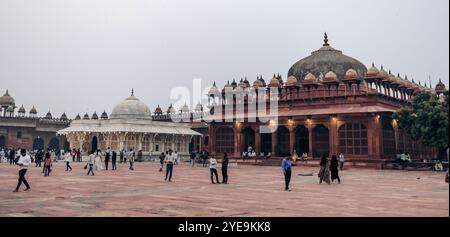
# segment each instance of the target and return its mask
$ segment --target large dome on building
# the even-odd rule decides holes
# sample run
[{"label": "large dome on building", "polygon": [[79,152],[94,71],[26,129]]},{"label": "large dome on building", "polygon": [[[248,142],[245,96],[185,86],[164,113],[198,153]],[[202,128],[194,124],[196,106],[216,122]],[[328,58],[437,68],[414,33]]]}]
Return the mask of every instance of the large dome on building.
[{"label": "large dome on building", "polygon": [[299,82],[303,81],[304,77],[309,73],[311,73],[317,77],[320,77],[321,74],[324,75],[328,72],[332,71],[335,72],[339,80],[342,81],[344,77],[347,70],[352,69],[357,70],[358,76],[362,78],[367,72],[367,68],[359,61],[353,58],[343,54],[342,51],[337,50],[331,47],[328,42],[328,38],[326,32],[325,34],[324,43],[323,47],[318,50],[314,52],[309,56],[300,60],[291,67],[288,73],[288,77],[293,76],[298,79]]},{"label": "large dome on building", "polygon": [[8,90],[6,90],[6,93],[2,96],[0,98],[0,106],[6,107],[11,106],[15,106],[15,101],[13,97],[9,94]]},{"label": "large dome on building", "polygon": [[134,96],[134,93],[132,92],[131,96],[127,98],[127,99],[115,106],[111,114],[110,119],[151,119],[151,112],[149,108],[144,103]]}]

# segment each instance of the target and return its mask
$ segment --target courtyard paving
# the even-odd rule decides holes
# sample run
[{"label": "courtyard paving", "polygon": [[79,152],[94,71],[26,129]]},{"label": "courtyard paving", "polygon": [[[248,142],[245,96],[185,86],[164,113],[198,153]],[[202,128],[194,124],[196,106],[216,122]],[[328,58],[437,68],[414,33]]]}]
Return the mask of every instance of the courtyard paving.
[{"label": "courtyard paving", "polygon": [[[41,168],[30,168],[27,178],[32,187],[31,191],[26,192],[12,193],[17,181],[17,166],[0,163],[0,216],[6,217],[51,216],[107,216],[149,216],[178,217],[182,216],[195,217],[199,216],[214,217],[264,217],[269,216],[294,217],[335,217],[402,216],[449,217],[449,185],[444,182],[444,173],[370,170],[366,169],[351,169],[341,172],[342,184],[318,184],[317,168],[305,167],[295,167],[293,172],[292,189],[290,193],[283,191],[283,178],[280,167],[241,166],[229,169],[229,184],[210,184],[209,169],[200,167],[191,168],[184,164],[175,166],[172,183],[164,182],[163,173],[158,172],[158,163],[137,163],[135,171],[129,171],[124,164],[119,164],[118,171],[106,171],[96,172],[94,176],[87,176],[81,163],[71,164],[75,171],[65,172],[63,163],[56,163],[51,177],[44,177],[41,173]],[[314,172],[314,176],[298,176],[299,173]]]}]

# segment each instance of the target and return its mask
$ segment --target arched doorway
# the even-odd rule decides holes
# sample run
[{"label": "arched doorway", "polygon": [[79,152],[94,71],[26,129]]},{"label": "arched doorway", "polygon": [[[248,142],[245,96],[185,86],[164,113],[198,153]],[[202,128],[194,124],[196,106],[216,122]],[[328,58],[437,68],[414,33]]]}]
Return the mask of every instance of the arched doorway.
[{"label": "arched doorway", "polygon": [[244,152],[248,152],[248,148],[251,147],[254,152],[255,148],[255,133],[253,129],[249,127],[247,127],[242,131],[244,139],[243,140],[243,150]]},{"label": "arched doorway", "polygon": [[49,148],[50,150],[59,151],[59,139],[55,137],[51,139],[49,144]]},{"label": "arched doorway", "polygon": [[290,143],[289,145],[290,140],[290,136],[289,131],[286,127],[282,126],[279,126],[277,132],[278,149],[277,149],[279,157],[280,156],[287,156],[290,152]]},{"label": "arched doorway", "polygon": [[395,133],[393,128],[392,125],[388,124],[383,125],[383,130],[382,134],[383,142],[383,154],[388,157],[391,158],[395,158],[396,148],[395,137]]},{"label": "arched doorway", "polygon": [[44,139],[40,137],[38,137],[34,139],[33,144],[33,150],[44,150]]},{"label": "arched doorway", "polygon": [[92,138],[91,145],[91,150],[95,152],[96,151],[98,150],[98,141],[97,136],[95,136]]},{"label": "arched doorway", "polygon": [[70,144],[66,139],[64,142],[64,149],[65,151],[69,151],[70,149]]},{"label": "arched doorway", "polygon": [[6,147],[6,138],[3,134],[1,137],[0,135],[0,149],[5,149]]},{"label": "arched doorway", "polygon": [[215,145],[217,154],[218,153],[222,153],[226,152],[229,153],[233,153],[235,149],[234,150],[235,146],[234,132],[232,128],[226,127],[221,127],[216,130],[216,138]]},{"label": "arched doorway", "polygon": [[304,153],[310,154],[309,153],[309,132],[307,128],[305,126],[301,125],[297,127],[295,131],[295,149],[297,153],[298,156],[300,156]]},{"label": "arched doorway", "polygon": [[270,152],[272,152],[272,133],[261,133],[261,153],[264,155],[266,155]]},{"label": "arched doorway", "polygon": [[317,158],[320,157],[325,154],[325,155],[329,155],[329,129],[323,125],[319,124],[313,129],[312,134],[313,155],[313,157]]}]

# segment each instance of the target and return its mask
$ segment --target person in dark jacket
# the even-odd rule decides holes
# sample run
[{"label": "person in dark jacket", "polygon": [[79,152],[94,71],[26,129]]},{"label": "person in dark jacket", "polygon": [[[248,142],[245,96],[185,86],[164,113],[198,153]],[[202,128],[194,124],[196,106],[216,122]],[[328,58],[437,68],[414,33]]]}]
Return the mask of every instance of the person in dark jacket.
[{"label": "person in dark jacket", "polygon": [[108,170],[108,165],[111,157],[110,157],[111,155],[110,148],[108,147],[105,153],[105,169]]},{"label": "person in dark jacket", "polygon": [[222,161],[222,166],[221,168],[223,180],[222,183],[227,184],[228,182],[228,169],[229,159],[227,153],[224,153],[224,157]]},{"label": "person in dark jacket", "polygon": [[341,182],[339,175],[339,162],[336,155],[333,155],[330,163],[331,181],[333,182],[337,179],[340,184]]},{"label": "person in dark jacket", "polygon": [[117,170],[117,164],[116,166],[117,160],[117,155],[116,151],[112,151],[112,155],[111,159],[112,165],[112,170]]}]

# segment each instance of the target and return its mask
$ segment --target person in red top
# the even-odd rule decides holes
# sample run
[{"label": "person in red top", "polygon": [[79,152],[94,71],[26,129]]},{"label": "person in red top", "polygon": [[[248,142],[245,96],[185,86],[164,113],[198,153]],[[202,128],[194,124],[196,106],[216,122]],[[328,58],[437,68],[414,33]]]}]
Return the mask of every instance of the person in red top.
[{"label": "person in red top", "polygon": [[50,153],[47,153],[44,160],[44,176],[49,176],[49,175],[51,171],[52,162],[51,158]]}]

